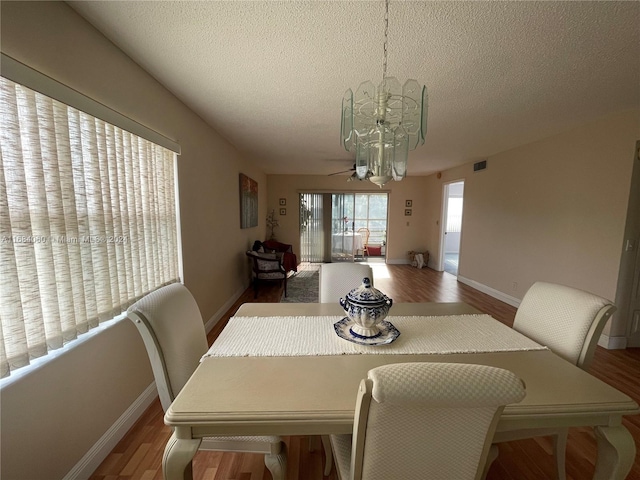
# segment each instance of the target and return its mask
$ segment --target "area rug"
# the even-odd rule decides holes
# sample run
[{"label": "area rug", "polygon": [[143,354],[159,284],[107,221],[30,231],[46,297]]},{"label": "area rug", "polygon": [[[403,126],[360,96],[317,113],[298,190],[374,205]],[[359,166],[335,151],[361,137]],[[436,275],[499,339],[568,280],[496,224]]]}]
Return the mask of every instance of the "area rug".
[{"label": "area rug", "polygon": [[282,294],[281,303],[314,303],[318,302],[319,296],[319,270],[320,264],[313,264],[301,264],[298,268],[298,272],[287,280],[287,297]]}]

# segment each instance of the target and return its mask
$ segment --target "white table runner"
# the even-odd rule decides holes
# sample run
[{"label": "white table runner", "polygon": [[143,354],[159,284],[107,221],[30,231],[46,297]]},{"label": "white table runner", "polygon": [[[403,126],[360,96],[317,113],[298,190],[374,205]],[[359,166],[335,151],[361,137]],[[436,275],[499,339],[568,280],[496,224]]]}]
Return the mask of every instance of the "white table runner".
[{"label": "white table runner", "polygon": [[391,316],[387,318],[401,333],[398,339],[389,345],[371,346],[359,345],[340,338],[335,332],[333,324],[343,316],[267,317],[232,317],[220,335],[203,358],[210,356],[222,357],[235,356],[315,356],[357,354],[439,354],[476,353],[529,350],[542,350],[547,349],[487,315],[458,315],[454,316]]}]

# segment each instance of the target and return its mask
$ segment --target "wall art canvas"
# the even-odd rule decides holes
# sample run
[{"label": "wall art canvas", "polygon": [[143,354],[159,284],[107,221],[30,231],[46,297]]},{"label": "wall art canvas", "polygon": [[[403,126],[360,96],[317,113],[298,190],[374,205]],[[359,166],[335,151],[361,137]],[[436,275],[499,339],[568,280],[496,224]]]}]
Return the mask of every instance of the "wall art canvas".
[{"label": "wall art canvas", "polygon": [[244,174],[240,174],[240,199],[241,221],[241,228],[250,228],[258,226],[258,183],[254,180]]}]

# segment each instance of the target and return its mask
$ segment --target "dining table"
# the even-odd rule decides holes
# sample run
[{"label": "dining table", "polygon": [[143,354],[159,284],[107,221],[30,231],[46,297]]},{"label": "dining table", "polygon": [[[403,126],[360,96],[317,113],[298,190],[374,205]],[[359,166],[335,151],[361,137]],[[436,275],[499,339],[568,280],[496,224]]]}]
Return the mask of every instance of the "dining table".
[{"label": "dining table", "polygon": [[479,364],[508,369],[520,377],[526,385],[526,396],[520,403],[505,406],[495,436],[515,431],[573,427],[590,427],[594,429],[598,448],[594,480],[622,480],[633,466],[636,452],[633,438],[622,422],[622,417],[640,413],[638,405],[633,399],[495,319],[464,303],[394,303],[387,319],[401,333],[392,343],[374,346],[357,344],[338,337],[332,325],[346,317],[341,307],[332,303],[248,303],[242,305],[227,324],[165,414],[165,423],[174,429],[167,444],[163,461],[164,477],[169,480],[191,478],[190,464],[204,436],[313,435],[347,434],[352,432],[358,382],[374,367],[397,362],[445,362]]},{"label": "dining table", "polygon": [[359,233],[351,231],[345,231],[347,232],[335,233],[332,234],[332,253],[345,255],[352,258],[355,258],[357,251],[363,249],[364,244],[362,235]]}]

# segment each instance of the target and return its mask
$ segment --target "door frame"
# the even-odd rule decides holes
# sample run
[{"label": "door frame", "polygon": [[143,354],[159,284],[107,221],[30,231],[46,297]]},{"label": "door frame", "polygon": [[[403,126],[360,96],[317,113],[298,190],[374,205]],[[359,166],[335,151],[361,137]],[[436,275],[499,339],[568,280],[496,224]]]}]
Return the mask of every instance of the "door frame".
[{"label": "door frame", "polygon": [[[445,257],[446,227],[448,211],[449,195],[449,188],[451,184],[460,183],[466,184],[465,178],[459,178],[459,179],[448,181],[442,184],[443,189],[442,192],[442,204],[440,220],[440,236],[439,234],[440,249],[438,257],[438,261],[436,271],[444,271]],[[461,230],[461,240],[462,238],[462,228]],[[464,206],[463,208],[463,216],[464,214]]]},{"label": "door frame", "polygon": [[632,174],[627,211],[616,293],[615,303],[618,308],[613,321],[618,323],[620,330],[623,324],[625,328],[624,347],[640,347],[640,316],[638,306],[638,300],[640,296],[640,238],[640,221],[638,217],[638,208],[640,197],[640,139],[635,143]]}]

